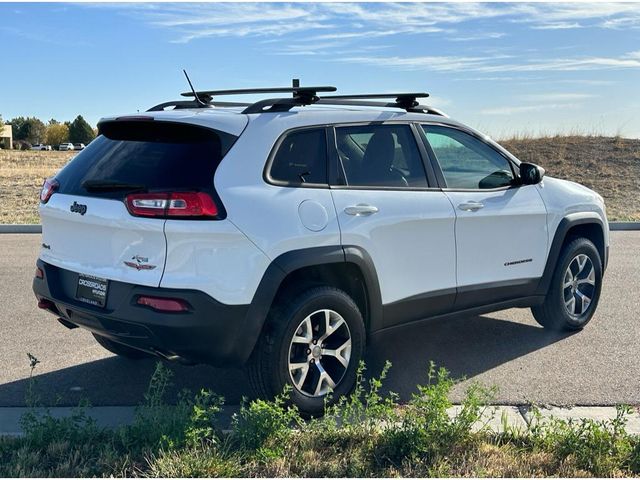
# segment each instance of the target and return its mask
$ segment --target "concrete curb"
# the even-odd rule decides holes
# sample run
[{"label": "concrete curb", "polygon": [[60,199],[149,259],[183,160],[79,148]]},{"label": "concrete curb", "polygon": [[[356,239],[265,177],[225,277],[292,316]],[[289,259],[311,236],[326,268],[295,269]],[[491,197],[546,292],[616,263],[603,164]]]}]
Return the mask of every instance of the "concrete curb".
[{"label": "concrete curb", "polygon": [[640,222],[609,222],[610,231],[623,231],[636,230],[640,230]]},{"label": "concrete curb", "polygon": [[26,233],[42,233],[42,226],[38,224],[0,224],[0,234],[5,233],[23,234]]},{"label": "concrete curb", "polygon": [[[116,428],[121,425],[131,424],[134,419],[135,407],[125,406],[106,406],[104,407],[90,407],[85,410],[88,415],[94,419],[99,427],[110,428]],[[32,410],[26,407],[2,407],[0,410],[0,436],[23,436],[23,431],[20,422],[22,416]],[[62,418],[71,416],[74,410],[72,407],[53,407],[51,408],[38,408],[34,410],[38,414],[43,414],[48,412],[55,418]]]},{"label": "concrete curb", "polygon": [[[121,426],[131,425],[135,418],[136,406],[98,406],[96,407],[88,407],[83,410],[87,415],[95,420],[97,426],[101,428],[115,429]],[[4,436],[11,437],[18,437],[24,434],[20,421],[23,415],[31,411],[29,407],[0,407],[0,438]],[[48,413],[55,418],[63,418],[71,416],[76,408],[70,407],[53,407],[47,408],[35,408],[35,413],[42,415]],[[222,409],[218,416],[219,427],[225,431],[231,424],[233,414],[239,411],[239,406],[227,406]]]},{"label": "concrete curb", "polygon": [[[474,432],[484,428],[496,433],[502,433],[506,424],[510,428],[524,431],[532,421],[545,422],[552,418],[578,421],[582,419],[588,419],[601,422],[614,419],[616,415],[616,407],[610,406],[591,406],[557,407],[539,408],[540,415],[536,421],[529,406],[492,405],[486,408],[481,419],[473,428]],[[103,406],[84,408],[86,414],[95,420],[98,427],[111,429],[130,424],[134,421],[136,407],[130,406]],[[21,417],[31,409],[24,407],[0,407],[0,436],[16,437],[24,434],[20,424]],[[218,417],[219,421],[218,426],[225,431],[229,429],[233,414],[239,411],[239,406],[228,406],[223,408]],[[37,408],[36,413],[44,413],[49,412],[54,418],[62,418],[70,416],[74,409],[70,407]],[[627,432],[634,435],[640,435],[640,413],[635,409],[627,418]],[[454,405],[447,412],[453,419],[463,408],[459,405]]]},{"label": "concrete curb", "polygon": [[[42,233],[42,226],[35,224],[0,224],[0,234],[6,233],[9,234]],[[610,231],[629,231],[640,230],[640,222],[609,222]]]}]

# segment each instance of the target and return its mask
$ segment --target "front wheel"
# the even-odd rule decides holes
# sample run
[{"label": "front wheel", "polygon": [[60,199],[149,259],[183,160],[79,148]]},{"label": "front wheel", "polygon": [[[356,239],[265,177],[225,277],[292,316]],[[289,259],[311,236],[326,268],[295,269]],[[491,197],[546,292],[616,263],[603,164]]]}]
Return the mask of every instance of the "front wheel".
[{"label": "front wheel", "polygon": [[365,329],[361,313],[354,301],[344,292],[332,287],[324,286],[309,289],[294,298],[282,298],[273,307],[266,324],[266,329],[254,351],[248,366],[250,384],[257,396],[271,398],[281,393],[287,385],[291,386],[290,401],[304,413],[315,415],[323,413],[328,394],[330,403],[335,402],[338,398],[351,392],[355,385],[358,366],[363,357],[365,344]]},{"label": "front wheel", "polygon": [[576,238],[568,243],[563,249],[557,263],[548,292],[542,305],[532,308],[532,312],[537,322],[546,328],[554,330],[580,330],[590,321],[596,309],[600,297],[602,278],[602,262],[597,249],[591,241],[585,238]]}]

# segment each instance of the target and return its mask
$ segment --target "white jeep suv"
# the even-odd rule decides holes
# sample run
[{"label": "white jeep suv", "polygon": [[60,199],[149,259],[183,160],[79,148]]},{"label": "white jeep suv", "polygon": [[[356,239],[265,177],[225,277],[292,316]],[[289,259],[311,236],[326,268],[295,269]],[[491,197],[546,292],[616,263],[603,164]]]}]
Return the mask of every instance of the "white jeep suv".
[{"label": "white jeep suv", "polygon": [[189,363],[203,362],[221,366],[246,365],[256,395],[271,396],[292,385],[291,401],[308,413],[321,412],[328,392],[333,400],[351,391],[369,335],[433,317],[482,314],[511,307],[531,308],[538,323],[549,329],[581,329],[594,316],[608,255],[608,225],[602,196],[576,183],[545,177],[543,168],[520,161],[489,138],[416,101],[427,94],[318,96],[334,87],[296,87],[248,92],[290,92],[293,96],[264,99],[252,105],[213,101],[214,96],[248,91],[192,92],[194,100],[167,102],[139,115],[104,118],[99,124],[99,136],[54,177],[46,181],[41,194],[42,245],[33,286],[40,307],[53,313],[66,328],[85,327],[107,350],[131,358],[153,355]]}]

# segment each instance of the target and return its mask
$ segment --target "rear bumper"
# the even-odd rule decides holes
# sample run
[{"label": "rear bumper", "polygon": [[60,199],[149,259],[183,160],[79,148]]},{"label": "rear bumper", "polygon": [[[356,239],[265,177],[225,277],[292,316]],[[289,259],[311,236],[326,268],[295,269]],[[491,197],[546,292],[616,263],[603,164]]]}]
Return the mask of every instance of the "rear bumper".
[{"label": "rear bumper", "polygon": [[[86,329],[120,343],[167,358],[179,359],[187,362],[204,363],[220,366],[234,366],[243,364],[248,358],[255,344],[256,332],[260,331],[263,320],[249,314],[249,305],[228,305],[220,303],[203,292],[191,290],[146,287],[122,282],[110,281],[106,306],[102,308],[87,304],[75,299],[78,274],[38,260],[37,265],[44,273],[44,279],[33,278],[33,290],[38,300],[47,300],[52,302],[47,310],[69,323]],[[183,299],[192,307],[188,312],[166,313],[135,303],[140,295]]]}]

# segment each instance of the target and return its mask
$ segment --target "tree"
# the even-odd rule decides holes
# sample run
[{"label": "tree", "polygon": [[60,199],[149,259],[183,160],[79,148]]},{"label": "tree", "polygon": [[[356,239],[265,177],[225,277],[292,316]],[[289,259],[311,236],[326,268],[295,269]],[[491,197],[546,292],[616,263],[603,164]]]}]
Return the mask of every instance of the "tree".
[{"label": "tree", "polygon": [[27,119],[24,117],[16,117],[9,121],[9,122],[12,126],[13,136],[13,140],[15,141],[19,140],[23,140],[20,135],[21,130],[25,123]]},{"label": "tree", "polygon": [[11,122],[13,129],[13,136],[14,140],[22,140],[32,144],[37,144],[43,142],[46,132],[46,126],[42,121],[35,117],[18,117],[11,120]]},{"label": "tree", "polygon": [[51,145],[60,145],[61,143],[65,143],[69,141],[69,128],[65,124],[61,124],[56,122],[57,123],[50,123],[47,128],[46,135],[46,144]]},{"label": "tree", "polygon": [[1,115],[0,116],[0,137],[1,137],[4,130],[4,122]]},{"label": "tree", "polygon": [[78,115],[74,121],[69,125],[69,141],[72,143],[82,143],[87,144],[91,142],[95,137],[92,127],[87,123],[81,115]]}]

